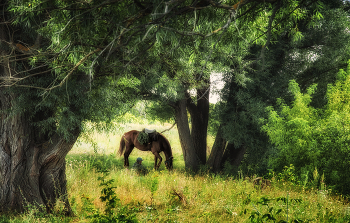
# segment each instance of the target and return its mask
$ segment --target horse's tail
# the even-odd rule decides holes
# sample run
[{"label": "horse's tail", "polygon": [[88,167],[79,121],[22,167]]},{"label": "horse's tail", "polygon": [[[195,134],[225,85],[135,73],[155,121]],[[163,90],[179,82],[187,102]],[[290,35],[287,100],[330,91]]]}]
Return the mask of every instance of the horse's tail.
[{"label": "horse's tail", "polygon": [[118,153],[120,157],[122,155],[125,149],[125,138],[124,140],[125,135],[123,135],[120,141],[120,145]]}]

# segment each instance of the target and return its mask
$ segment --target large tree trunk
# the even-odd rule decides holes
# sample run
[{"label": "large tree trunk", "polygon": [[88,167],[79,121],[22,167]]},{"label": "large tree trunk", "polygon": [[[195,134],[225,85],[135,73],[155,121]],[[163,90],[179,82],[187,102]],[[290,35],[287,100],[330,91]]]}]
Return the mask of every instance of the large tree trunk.
[{"label": "large tree trunk", "polygon": [[222,167],[222,162],[225,149],[227,142],[223,137],[222,132],[222,126],[220,126],[216,135],[216,137],[209,157],[207,162],[207,166],[214,172],[218,172]]},{"label": "large tree trunk", "polygon": [[[8,115],[2,112],[0,122],[0,211],[17,211],[21,212],[27,208],[32,207],[36,207],[40,209],[44,207],[49,211],[53,208],[56,202],[59,197],[65,204],[65,210],[68,215],[71,211],[67,197],[65,166],[65,157],[75,143],[80,131],[77,129],[72,132],[73,138],[68,142],[56,134],[49,139],[43,142],[41,137],[38,136],[37,131],[28,121],[28,115],[22,114],[8,116]],[[13,106],[12,101],[13,95],[0,92],[1,103],[0,107],[2,111]]]},{"label": "large tree trunk", "polygon": [[[67,197],[65,166],[65,157],[71,149],[81,131],[78,127],[70,131],[72,137],[68,142],[56,134],[50,136],[34,126],[32,120],[44,120],[50,116],[50,112],[46,110],[41,115],[39,112],[35,114],[31,114],[27,111],[16,110],[16,98],[23,96],[20,92],[15,93],[12,88],[1,86],[0,89],[0,212],[11,211],[16,211],[21,212],[26,209],[34,207],[51,211],[59,197],[65,204],[65,210],[68,215],[71,211]],[[14,62],[10,63],[8,58],[16,58],[14,51],[10,49],[10,44],[11,28],[0,23],[0,79],[2,85],[11,84],[13,77],[20,78],[15,71]],[[0,19],[1,23],[4,15]]]},{"label": "large tree trunk", "polygon": [[232,165],[238,167],[239,167],[243,159],[246,152],[247,148],[244,144],[239,147],[240,148],[235,148],[233,143],[230,143],[226,141],[223,137],[222,130],[223,132],[223,127],[221,124],[216,135],[215,141],[212,150],[208,159],[207,165],[213,172],[217,172],[221,170],[223,167],[225,162],[227,161]]},{"label": "large tree trunk", "polygon": [[[208,87],[200,89],[197,89],[197,101],[194,103],[188,93],[184,94],[188,99],[183,99],[177,102],[175,106],[175,116],[179,134],[180,141],[184,157],[185,163],[185,167],[195,171],[199,169],[200,164],[204,165],[206,162],[207,140],[207,133],[209,113],[209,92]],[[188,119],[187,108],[189,112],[191,117],[191,131],[190,129]]]},{"label": "large tree trunk", "polygon": [[222,164],[223,163],[227,161],[232,165],[238,167],[239,167],[244,158],[245,153],[246,153],[247,148],[243,143],[240,147],[236,148],[235,147],[233,143],[229,143],[227,144],[223,157],[225,158],[222,160]]},{"label": "large tree trunk", "polygon": [[194,171],[197,171],[199,167],[199,159],[194,149],[194,145],[191,137],[190,132],[187,113],[186,104],[186,99],[184,99],[177,102],[174,108],[175,108],[175,117],[179,135],[180,141],[185,163],[185,167]]},{"label": "large tree trunk", "polygon": [[197,89],[197,100],[196,104],[189,100],[187,106],[189,112],[191,116],[191,135],[193,142],[195,151],[202,165],[206,165],[207,145],[207,131],[208,127],[209,109],[209,86],[201,89]]}]

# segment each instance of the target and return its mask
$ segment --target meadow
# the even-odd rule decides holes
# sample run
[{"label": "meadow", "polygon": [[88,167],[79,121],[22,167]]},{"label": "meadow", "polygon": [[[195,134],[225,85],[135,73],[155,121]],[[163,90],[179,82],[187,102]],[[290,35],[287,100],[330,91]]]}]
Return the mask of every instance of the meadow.
[{"label": "meadow", "polygon": [[[55,213],[51,214],[44,214],[32,209],[23,214],[14,216],[0,216],[0,222],[197,222],[342,222],[350,222],[350,207],[348,201],[340,195],[334,195],[323,185],[319,188],[310,188],[294,183],[292,179],[293,175],[292,168],[286,168],[285,177],[271,177],[270,185],[260,186],[253,184],[253,180],[256,176],[214,174],[203,168],[200,172],[195,174],[185,171],[181,149],[176,128],[170,130],[163,133],[169,140],[172,146],[174,155],[174,170],[170,172],[166,170],[163,162],[159,171],[153,171],[154,157],[150,152],[143,152],[135,149],[129,158],[130,164],[134,163],[137,157],[142,157],[144,160],[143,164],[151,171],[145,176],[140,176],[129,169],[123,168],[123,158],[116,155],[122,133],[134,129],[141,130],[145,125],[122,124],[112,132],[94,132],[84,136],[93,144],[81,140],[77,143],[67,157],[67,181],[69,198],[75,217],[65,217],[62,213],[63,207],[61,202],[57,203]],[[147,123],[146,128],[154,128],[160,131],[170,128],[170,124],[151,124]],[[209,135],[208,142],[208,148],[213,144],[213,138]]]}]

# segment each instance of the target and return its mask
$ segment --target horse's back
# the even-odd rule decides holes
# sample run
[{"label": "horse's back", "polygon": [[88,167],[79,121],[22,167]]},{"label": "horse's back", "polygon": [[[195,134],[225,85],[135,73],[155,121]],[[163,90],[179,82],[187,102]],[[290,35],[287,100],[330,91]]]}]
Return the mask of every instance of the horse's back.
[{"label": "horse's back", "polygon": [[[159,133],[158,132],[159,136],[157,140],[152,142],[152,143],[146,145],[139,143],[137,139],[139,132],[140,131],[135,130],[131,130],[131,131],[124,133],[124,135],[123,137],[127,140],[129,144],[133,144],[134,146],[140,150],[145,151],[157,150],[157,152],[166,151],[164,152],[169,152],[169,150],[171,154],[171,148],[170,143],[166,137],[163,134]],[[158,145],[153,145],[153,142],[158,143]],[[153,148],[156,147],[158,148]]]},{"label": "horse's back", "polygon": [[127,140],[131,140],[133,142],[137,135],[138,135],[139,131],[135,130],[131,130],[131,131],[124,133],[123,137],[127,139]]}]

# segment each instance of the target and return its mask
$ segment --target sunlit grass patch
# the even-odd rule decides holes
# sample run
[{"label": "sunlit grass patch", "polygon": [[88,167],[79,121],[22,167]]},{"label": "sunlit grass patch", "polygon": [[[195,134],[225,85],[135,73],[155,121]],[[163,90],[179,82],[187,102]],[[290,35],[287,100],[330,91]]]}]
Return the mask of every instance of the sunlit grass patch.
[{"label": "sunlit grass patch", "polygon": [[224,175],[205,173],[195,175],[176,169],[170,172],[166,170],[157,171],[151,170],[147,176],[140,176],[122,166],[122,160],[116,159],[113,154],[107,155],[70,154],[67,159],[67,178],[69,199],[76,216],[71,219],[61,215],[45,215],[41,216],[32,211],[24,215],[8,218],[10,222],[90,222],[92,213],[97,213],[104,217],[107,202],[101,200],[101,192],[105,186],[101,186],[102,168],[110,173],[104,177],[104,181],[113,180],[110,186],[118,199],[118,204],[113,212],[116,216],[119,211],[127,215],[133,215],[140,222],[273,222],[286,221],[291,222],[295,220],[301,222],[348,222],[350,218],[348,204],[343,198],[326,194],[317,189],[311,190],[305,190],[290,183],[273,180],[270,186],[262,188],[253,184],[253,179],[248,177],[235,177]]},{"label": "sunlit grass patch", "polygon": [[[116,163],[110,162],[110,173],[108,178],[115,180],[113,184],[116,194],[120,200],[121,204],[136,212],[137,219],[141,222],[177,222],[249,222],[253,219],[259,219],[265,216],[270,216],[278,221],[285,219],[316,222],[324,222],[338,217],[345,220],[350,218],[343,200],[335,199],[330,196],[320,196],[318,191],[302,191],[287,184],[275,183],[264,189],[253,185],[252,178],[236,178],[213,174],[191,175],[181,170],[167,171],[151,171],[147,176],[138,176],[131,171],[122,167]],[[69,174],[78,176],[69,178],[69,194],[76,199],[78,216],[84,205],[79,197],[88,194],[96,209],[103,210],[104,204],[99,200],[101,188],[97,179],[100,175],[93,168],[93,164],[85,165],[75,162],[82,167],[76,169],[72,167]],[[107,155],[99,158],[91,158],[86,162],[97,162],[110,159]],[[92,167],[91,171],[85,172],[85,167]],[[85,174],[89,176],[84,178]],[[90,181],[86,181],[87,177]]]},{"label": "sunlit grass patch", "polygon": [[[253,177],[242,176],[234,177],[226,175],[212,174],[205,170],[195,175],[185,171],[181,149],[176,128],[164,133],[170,142],[174,153],[174,171],[167,171],[163,163],[159,171],[154,171],[154,157],[152,153],[134,149],[129,158],[130,166],[134,163],[137,157],[142,157],[144,160],[143,164],[151,171],[147,176],[138,176],[129,169],[123,168],[123,157],[116,156],[115,152],[118,148],[120,137],[124,132],[134,129],[140,130],[145,126],[137,125],[129,125],[126,131],[108,133],[99,133],[94,136],[98,145],[109,143],[105,150],[98,150],[96,154],[93,148],[89,148],[85,153],[78,153],[82,151],[78,144],[67,157],[67,172],[69,195],[74,205],[79,221],[87,221],[82,196],[87,196],[96,210],[104,210],[105,205],[100,198],[101,187],[97,178],[102,175],[95,170],[96,164],[104,167],[110,171],[108,178],[114,180],[113,184],[114,190],[121,204],[136,215],[137,219],[141,222],[237,222],[266,221],[274,219],[278,221],[291,221],[326,222],[339,218],[343,223],[350,219],[350,213],[344,199],[338,197],[334,198],[320,190],[305,190],[291,182],[285,181],[272,180],[271,185],[263,188],[253,185]],[[166,127],[158,126],[158,130]]]},{"label": "sunlit grass patch", "polygon": [[[90,146],[87,151],[77,145],[68,155],[66,161],[67,184],[69,199],[73,210],[76,216],[72,218],[65,217],[59,214],[38,216],[34,211],[18,216],[6,218],[11,222],[90,222],[92,213],[99,213],[102,217],[106,208],[106,201],[101,201],[101,191],[105,188],[101,184],[102,170],[108,170],[109,174],[105,176],[105,180],[113,180],[110,186],[118,199],[118,206],[112,211],[134,215],[139,222],[255,222],[261,222],[286,221],[291,222],[295,220],[306,222],[350,222],[350,212],[349,205],[343,197],[333,196],[325,190],[316,189],[308,190],[289,181],[280,181],[273,179],[270,186],[262,187],[253,184],[254,177],[240,175],[236,177],[218,174],[212,174],[205,170],[196,175],[185,171],[176,129],[173,129],[165,133],[173,145],[175,159],[173,172],[166,170],[163,162],[159,171],[154,171],[154,158],[153,153],[134,150],[129,159],[131,165],[135,162],[137,157],[141,156],[144,160],[143,164],[151,171],[145,176],[139,176],[129,169],[123,168],[123,157],[115,156],[115,149],[110,149],[119,144],[120,137],[117,132],[109,133],[95,133],[96,144],[103,145],[102,139],[112,145],[105,150],[100,150],[95,153],[94,149]],[[129,126],[131,131],[139,126]],[[114,138],[108,141],[107,137]]]}]

